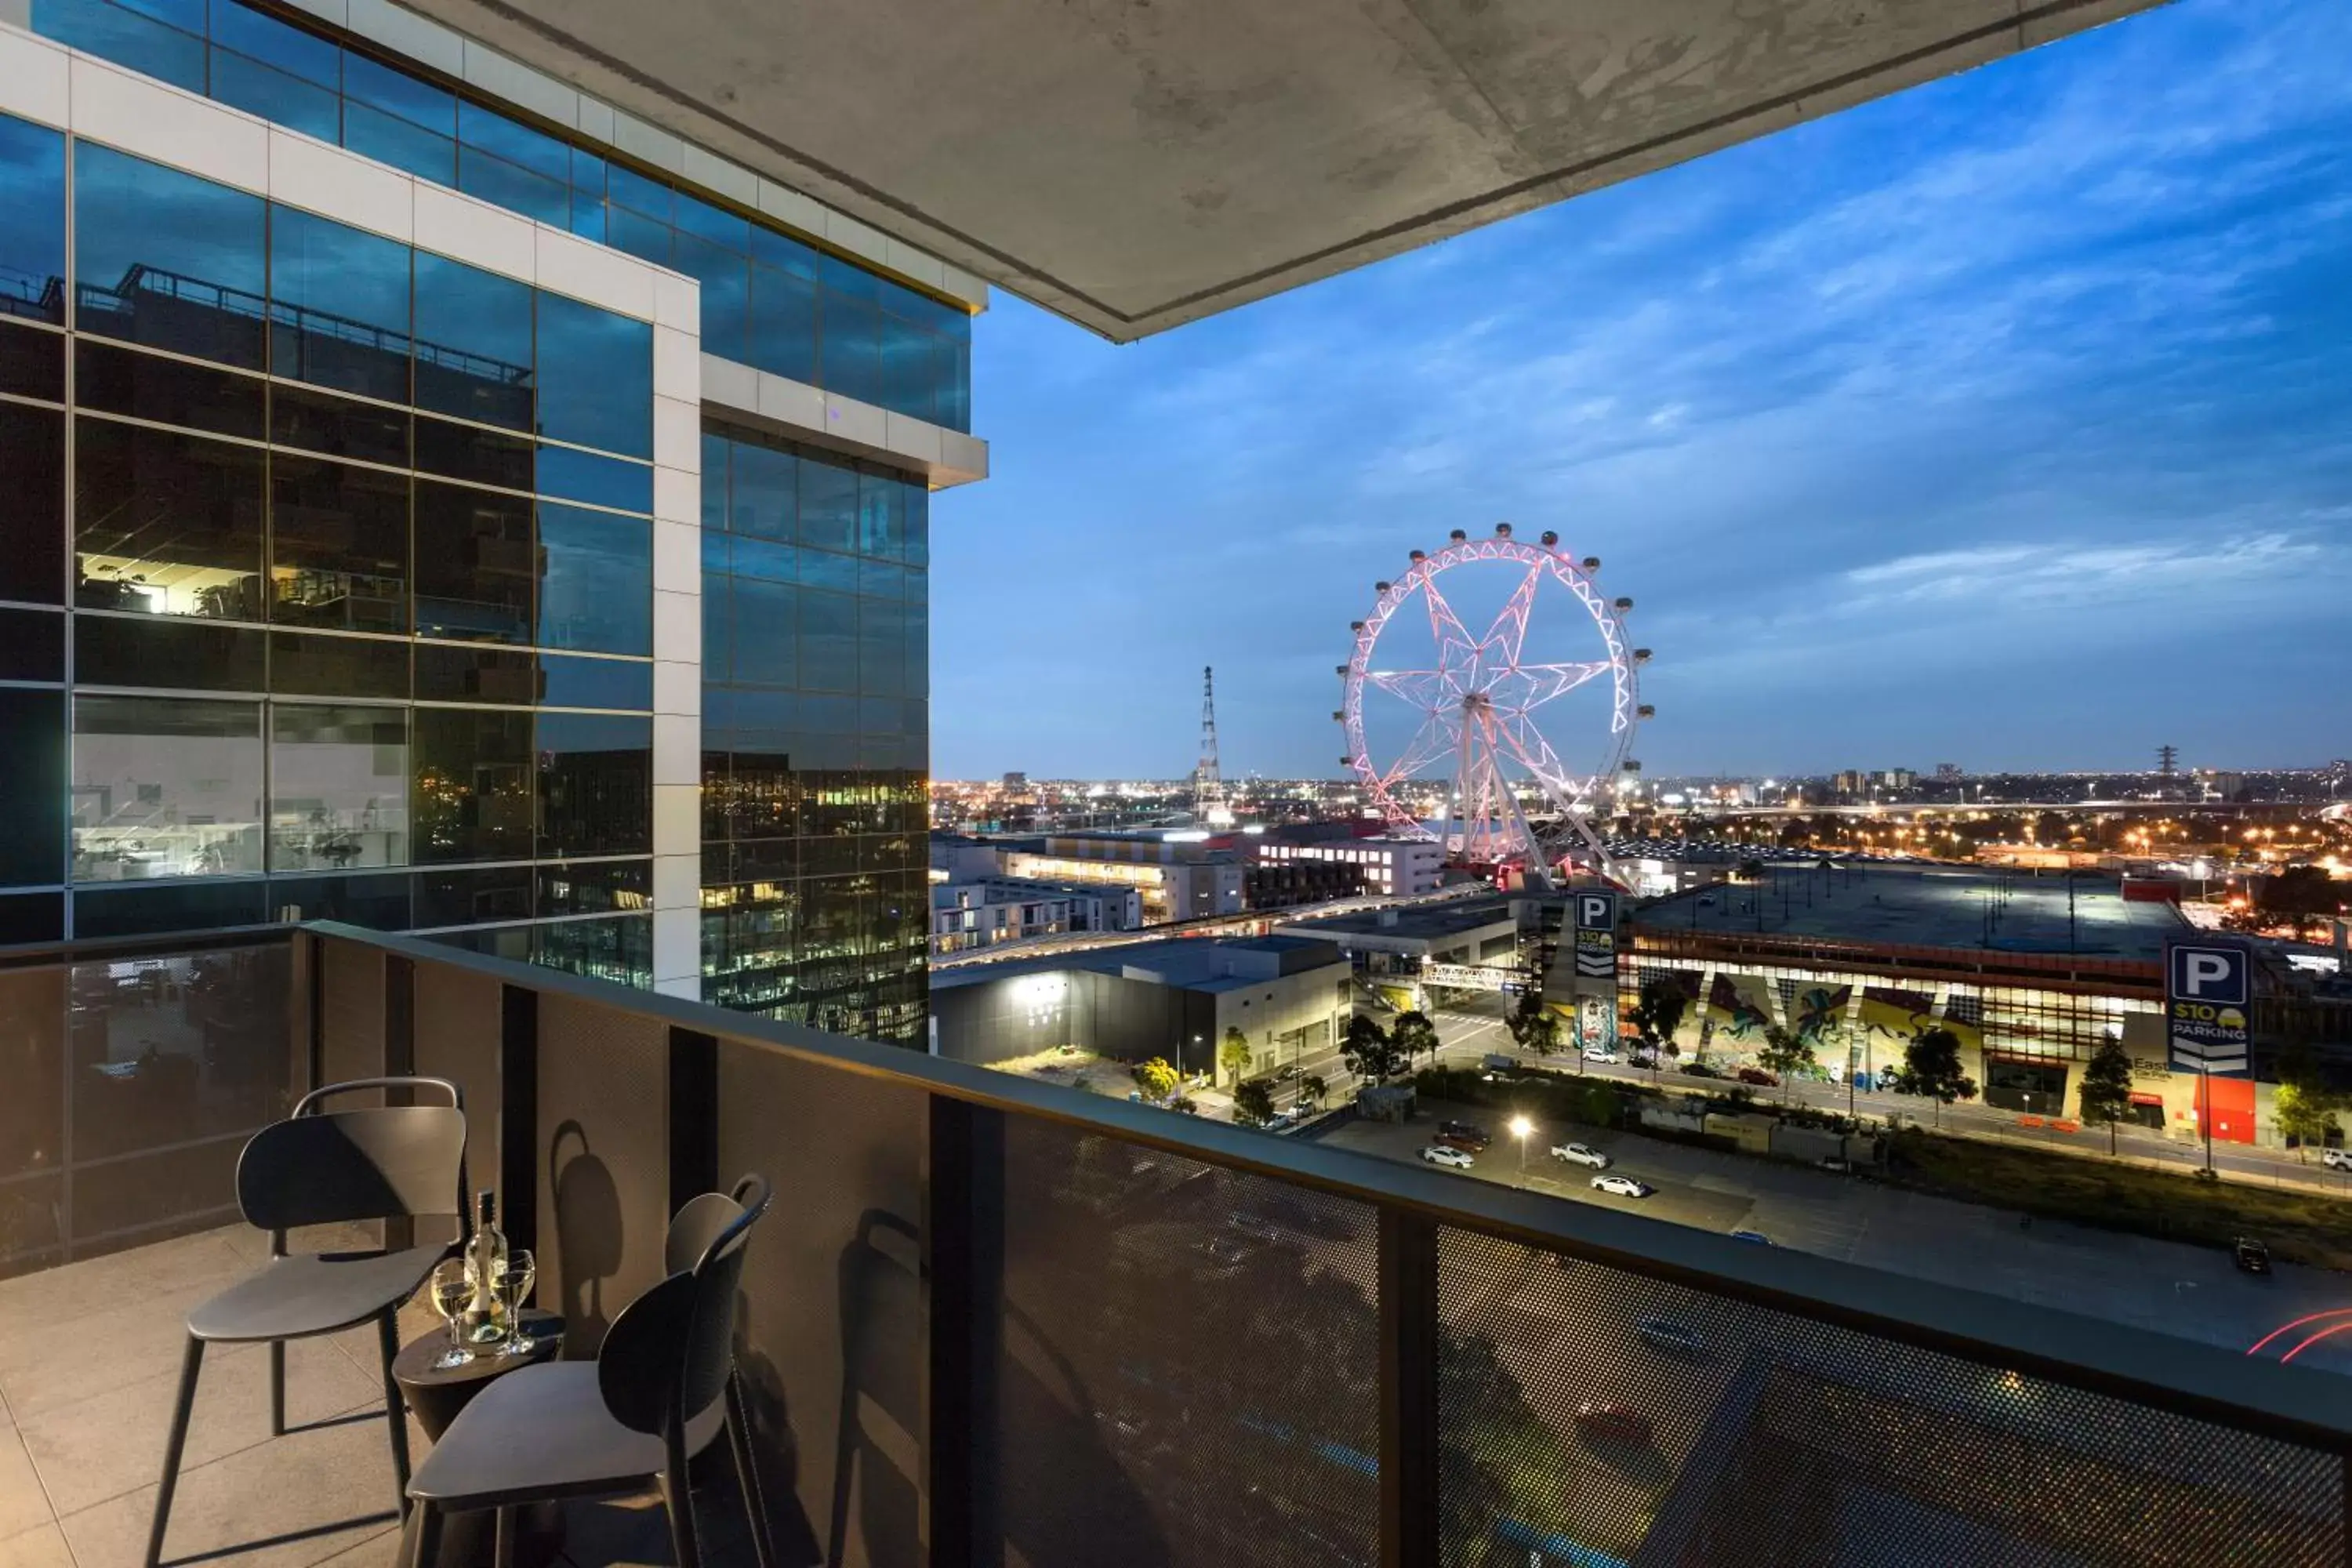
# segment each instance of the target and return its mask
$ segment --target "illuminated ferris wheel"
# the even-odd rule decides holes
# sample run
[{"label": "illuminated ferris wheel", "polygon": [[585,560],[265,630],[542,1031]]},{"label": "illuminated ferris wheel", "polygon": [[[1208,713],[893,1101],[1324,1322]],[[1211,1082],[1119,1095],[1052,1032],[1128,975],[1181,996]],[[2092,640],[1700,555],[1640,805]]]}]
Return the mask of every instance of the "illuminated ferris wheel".
[{"label": "illuminated ferris wheel", "polygon": [[[1354,656],[1340,669],[1348,764],[1392,832],[1444,842],[1453,860],[1482,867],[1515,866],[1538,879],[1570,855],[1606,873],[1609,857],[1591,818],[1621,776],[1639,766],[1630,755],[1637,722],[1653,712],[1638,700],[1636,673],[1650,650],[1627,647],[1624,621],[1631,599],[1605,600],[1595,584],[1599,559],[1573,560],[1548,531],[1538,545],[1515,539],[1507,522],[1476,541],[1458,530],[1437,553],[1414,551],[1402,578],[1379,584],[1372,612],[1354,626]],[[1480,589],[1499,601],[1483,635],[1470,632],[1454,602],[1474,605]],[[1441,788],[1444,804],[1433,818],[1425,807]]]}]

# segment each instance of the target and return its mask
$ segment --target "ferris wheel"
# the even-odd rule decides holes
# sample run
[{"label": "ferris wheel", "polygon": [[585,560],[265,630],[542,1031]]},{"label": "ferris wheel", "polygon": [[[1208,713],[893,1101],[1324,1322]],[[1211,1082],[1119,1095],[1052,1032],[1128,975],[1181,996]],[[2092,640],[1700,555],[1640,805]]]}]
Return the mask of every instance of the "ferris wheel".
[{"label": "ferris wheel", "polygon": [[[1340,673],[1348,764],[1393,833],[1445,843],[1452,859],[1480,866],[1516,865],[1535,880],[1580,847],[1595,869],[1609,872],[1609,854],[1590,821],[1601,795],[1638,765],[1630,756],[1637,723],[1654,711],[1638,700],[1637,672],[1651,652],[1627,647],[1624,619],[1633,601],[1603,598],[1595,583],[1599,559],[1573,560],[1548,531],[1538,544],[1517,540],[1507,522],[1475,541],[1458,529],[1439,552],[1412,552],[1402,577],[1380,584],[1370,615],[1353,625],[1354,653]],[[1475,581],[1500,596],[1501,605],[1482,635],[1470,632],[1452,604]],[[1425,807],[1440,788],[1444,805],[1433,819]]]}]

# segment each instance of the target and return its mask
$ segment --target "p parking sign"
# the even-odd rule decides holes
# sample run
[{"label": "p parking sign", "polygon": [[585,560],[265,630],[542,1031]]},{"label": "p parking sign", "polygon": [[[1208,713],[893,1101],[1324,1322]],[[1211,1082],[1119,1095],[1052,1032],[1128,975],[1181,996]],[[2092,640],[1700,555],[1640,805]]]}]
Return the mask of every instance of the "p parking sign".
[{"label": "p parking sign", "polygon": [[1577,889],[1570,894],[1573,909],[1574,975],[1580,981],[1614,981],[1616,967],[1617,895],[1613,890]]},{"label": "p parking sign", "polygon": [[2250,960],[2245,948],[2207,938],[2168,942],[2166,956],[2167,982],[2166,1012],[2169,1059],[2173,1068],[2219,1076],[2245,1076],[2249,1068]]}]

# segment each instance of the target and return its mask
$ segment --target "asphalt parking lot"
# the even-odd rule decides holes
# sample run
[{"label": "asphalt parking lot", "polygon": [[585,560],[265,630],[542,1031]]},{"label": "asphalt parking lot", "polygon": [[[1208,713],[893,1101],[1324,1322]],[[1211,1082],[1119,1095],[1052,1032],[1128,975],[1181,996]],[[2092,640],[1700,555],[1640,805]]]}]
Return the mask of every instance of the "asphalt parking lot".
[{"label": "asphalt parking lot", "polygon": [[[2240,1273],[2222,1251],[2042,1220],[2024,1227],[2014,1215],[1786,1163],[1625,1133],[1541,1123],[1527,1141],[1525,1160],[1494,1111],[1431,1104],[1404,1127],[1358,1121],[1327,1135],[1330,1145],[1414,1160],[1444,1118],[1480,1121],[1496,1141],[1460,1179],[1493,1181],[1722,1232],[1753,1228],[1782,1246],[1959,1288],[1971,1289],[2240,1350],[2292,1318],[2352,1303],[2352,1281],[2327,1271],[2284,1263],[2266,1279]],[[1552,1159],[1549,1147],[1573,1139],[1611,1154],[1613,1170],[1636,1176],[1656,1190],[1639,1200],[1606,1194],[1589,1186],[1592,1172]],[[2294,1364],[2352,1376],[2352,1333],[2317,1344]]]}]

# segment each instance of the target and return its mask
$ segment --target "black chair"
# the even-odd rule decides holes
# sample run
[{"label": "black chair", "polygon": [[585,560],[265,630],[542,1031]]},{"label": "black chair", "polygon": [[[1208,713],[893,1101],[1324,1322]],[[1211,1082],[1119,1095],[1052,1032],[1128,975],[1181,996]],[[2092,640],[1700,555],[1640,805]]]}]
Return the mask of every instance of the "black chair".
[{"label": "black chair", "polygon": [[[326,1086],[304,1095],[289,1119],[262,1129],[244,1147],[236,1174],[239,1207],[248,1223],[271,1232],[271,1259],[265,1268],[197,1307],[187,1317],[188,1340],[145,1560],[148,1568],[160,1563],[205,1348],[213,1342],[270,1343],[271,1436],[286,1432],[284,1342],[377,1322],[398,1506],[404,1514],[410,1469],[403,1400],[391,1369],[398,1348],[397,1312],[450,1249],[447,1242],[341,1253],[287,1255],[286,1231],[299,1226],[465,1215],[467,1131],[461,1092],[453,1082],[429,1077],[365,1079]],[[448,1105],[385,1106],[321,1113],[316,1107],[328,1098],[363,1090],[429,1092],[447,1097]]]},{"label": "black chair", "polygon": [[748,1233],[771,1201],[765,1178],[747,1174],[730,1194],[706,1193],[684,1205],[667,1228],[664,1279],[624,1308],[606,1333],[595,1362],[546,1363],[522,1369],[493,1381],[461,1412],[419,1468],[407,1490],[416,1508],[413,1544],[418,1566],[436,1562],[444,1517],[449,1512],[497,1509],[497,1562],[503,1568],[513,1560],[517,1506],[562,1499],[660,1492],[680,1568],[698,1568],[701,1561],[688,1467],[725,1427],[760,1568],[774,1568],[774,1552],[751,1447],[745,1405],[732,1359],[738,1288]]}]

